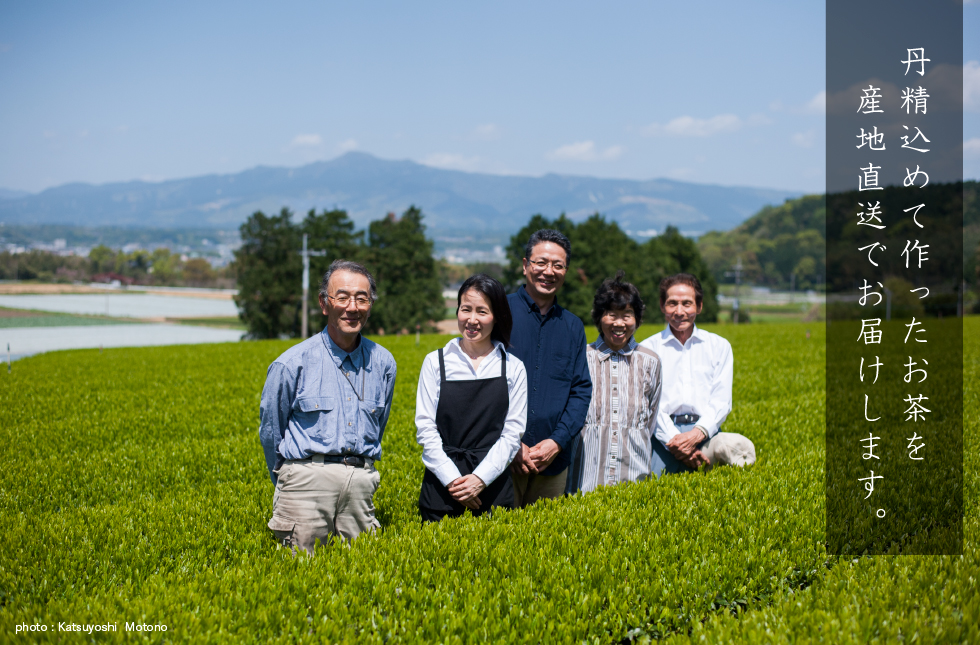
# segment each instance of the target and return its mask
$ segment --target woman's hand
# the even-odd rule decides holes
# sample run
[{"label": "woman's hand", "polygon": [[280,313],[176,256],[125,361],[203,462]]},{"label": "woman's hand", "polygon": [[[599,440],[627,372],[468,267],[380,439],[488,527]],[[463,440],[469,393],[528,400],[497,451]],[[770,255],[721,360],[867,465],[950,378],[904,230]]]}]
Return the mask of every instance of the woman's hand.
[{"label": "woman's hand", "polygon": [[448,490],[454,499],[472,510],[477,510],[481,505],[478,495],[486,488],[486,484],[476,475],[471,474],[456,479],[449,485]]}]

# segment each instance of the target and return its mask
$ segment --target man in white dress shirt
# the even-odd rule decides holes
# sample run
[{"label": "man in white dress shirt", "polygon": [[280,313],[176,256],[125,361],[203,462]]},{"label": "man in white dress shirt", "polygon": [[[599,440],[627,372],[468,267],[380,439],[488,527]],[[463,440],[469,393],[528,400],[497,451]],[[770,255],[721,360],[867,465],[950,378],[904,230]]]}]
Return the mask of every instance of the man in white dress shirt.
[{"label": "man in white dress shirt", "polygon": [[658,477],[665,472],[674,473],[725,464],[744,465],[755,463],[755,449],[751,441],[740,434],[719,432],[732,407],[733,355],[730,343],[716,334],[697,328],[695,321],[703,306],[703,293],[700,282],[695,276],[683,273],[667,277],[660,283],[660,306],[668,325],[663,331],[643,341],[640,345],[655,351],[662,361],[662,390],[656,425],[652,471]]}]

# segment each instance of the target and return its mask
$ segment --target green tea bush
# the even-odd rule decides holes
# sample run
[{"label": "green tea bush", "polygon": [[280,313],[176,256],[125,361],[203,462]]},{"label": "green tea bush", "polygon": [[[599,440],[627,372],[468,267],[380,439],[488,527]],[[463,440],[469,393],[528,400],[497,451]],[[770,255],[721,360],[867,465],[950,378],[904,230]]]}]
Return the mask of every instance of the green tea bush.
[{"label": "green tea bush", "polygon": [[[744,469],[727,468],[608,488],[484,518],[465,517],[423,527],[415,508],[423,470],[413,422],[416,381],[425,354],[446,342],[447,337],[377,338],[397,357],[399,377],[379,468],[383,479],[375,500],[382,531],[322,547],[313,559],[279,549],[265,525],[271,513],[272,489],[258,440],[258,402],[267,367],[290,343],[275,341],[219,345],[62,352],[25,359],[0,376],[0,435],[7,459],[0,476],[0,633],[3,639],[64,640],[58,625],[116,623],[115,633],[84,635],[86,639],[119,640],[132,636],[158,641],[606,643],[667,637],[708,641],[866,640],[879,628],[883,641],[920,631],[920,639],[965,640],[976,630],[975,477],[969,476],[967,555],[962,558],[883,558],[840,561],[827,555],[823,543],[824,350],[822,328],[781,325],[750,328],[719,327],[736,350],[735,407],[724,428],[753,438],[760,462]],[[168,626],[166,632],[126,632],[126,622]],[[976,428],[977,392],[970,392],[968,431]],[[17,625],[46,625],[47,631],[18,634]]]}]

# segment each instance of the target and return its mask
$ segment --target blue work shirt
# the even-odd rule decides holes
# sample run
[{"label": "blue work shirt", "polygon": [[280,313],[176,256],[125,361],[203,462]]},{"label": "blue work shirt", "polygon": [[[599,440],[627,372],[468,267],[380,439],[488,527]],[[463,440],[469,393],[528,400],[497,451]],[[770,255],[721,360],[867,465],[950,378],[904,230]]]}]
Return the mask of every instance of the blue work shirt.
[{"label": "blue work shirt", "polygon": [[389,416],[396,376],[396,362],[389,351],[362,336],[356,349],[348,353],[335,344],[325,330],[291,348],[270,365],[260,404],[260,438],[272,481],[277,482],[275,471],[286,460],[306,459],[315,454],[351,455],[377,459],[381,457],[381,440]]},{"label": "blue work shirt", "polygon": [[530,448],[546,439],[553,439],[562,449],[542,475],[558,475],[569,465],[569,449],[584,425],[592,394],[592,384],[586,360],[586,340],[583,323],[578,317],[559,306],[557,300],[544,316],[522,286],[516,292],[508,296],[513,322],[510,352],[522,361],[527,371],[528,387],[527,425],[522,440]]}]

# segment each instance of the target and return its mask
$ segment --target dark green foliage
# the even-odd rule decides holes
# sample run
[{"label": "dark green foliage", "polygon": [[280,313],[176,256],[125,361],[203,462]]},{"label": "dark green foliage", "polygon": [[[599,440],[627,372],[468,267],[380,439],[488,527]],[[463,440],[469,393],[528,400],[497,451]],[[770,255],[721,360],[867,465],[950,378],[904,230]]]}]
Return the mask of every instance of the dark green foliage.
[{"label": "dark green foliage", "polygon": [[387,333],[395,333],[403,329],[414,332],[417,324],[427,330],[431,329],[431,323],[443,319],[444,309],[437,265],[432,255],[433,242],[426,238],[422,212],[412,205],[399,219],[393,215],[370,223],[368,231],[368,246],[363,261],[377,279],[379,299],[375,304],[367,324],[371,331],[384,329]]},{"label": "dark green foliage", "polygon": [[554,221],[539,215],[533,216],[527,225],[511,238],[507,251],[510,262],[504,276],[511,288],[523,283],[522,264],[526,243],[532,233],[543,228],[553,228],[568,236],[572,246],[572,258],[558,301],[590,325],[590,314],[595,291],[604,279],[613,277],[620,268],[626,272],[626,279],[636,285],[646,306],[643,322],[658,323],[664,321],[659,306],[659,283],[666,276],[681,272],[693,273],[701,280],[705,295],[704,306],[698,322],[713,322],[718,319],[717,283],[702,258],[695,242],[679,234],[675,227],[668,227],[664,233],[641,244],[626,234],[617,224],[597,213],[577,225],[563,214]]},{"label": "dark green foliage", "polygon": [[310,258],[310,333],[318,333],[326,325],[317,298],[320,282],[330,263],[338,258],[361,262],[377,280],[379,298],[374,306],[366,327],[368,331],[384,330],[390,334],[404,328],[414,332],[416,323],[429,330],[429,321],[441,320],[444,313],[437,265],[432,256],[433,244],[425,235],[422,211],[412,206],[399,219],[392,215],[370,223],[365,244],[365,231],[354,231],[354,224],[342,210],[316,212],[311,210],[301,224],[293,225],[288,208],[273,218],[257,212],[241,226],[242,247],[235,253],[240,292],[235,301],[252,338],[296,337],[300,334],[302,261],[300,253],[303,233],[308,235],[308,248],[313,251],[326,251],[326,256]]},{"label": "dark green foliage", "polygon": [[243,244],[235,253],[235,263],[239,292],[235,297],[241,320],[246,324],[250,338],[270,338],[298,336],[300,327],[301,292],[300,287],[302,271],[301,259],[297,252],[301,245],[301,235],[298,228],[292,224],[290,211],[284,207],[278,215],[270,217],[258,210],[239,228]]}]

